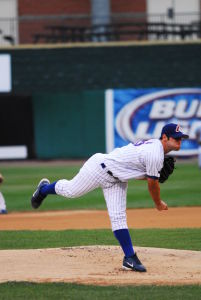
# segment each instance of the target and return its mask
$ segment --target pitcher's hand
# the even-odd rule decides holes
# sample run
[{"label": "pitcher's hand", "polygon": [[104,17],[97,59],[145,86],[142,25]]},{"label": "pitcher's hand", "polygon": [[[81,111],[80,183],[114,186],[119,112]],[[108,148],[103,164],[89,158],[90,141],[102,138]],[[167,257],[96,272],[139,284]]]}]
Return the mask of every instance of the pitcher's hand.
[{"label": "pitcher's hand", "polygon": [[168,210],[168,208],[167,204],[163,201],[161,199],[160,203],[157,204],[156,207],[159,211],[166,210]]}]

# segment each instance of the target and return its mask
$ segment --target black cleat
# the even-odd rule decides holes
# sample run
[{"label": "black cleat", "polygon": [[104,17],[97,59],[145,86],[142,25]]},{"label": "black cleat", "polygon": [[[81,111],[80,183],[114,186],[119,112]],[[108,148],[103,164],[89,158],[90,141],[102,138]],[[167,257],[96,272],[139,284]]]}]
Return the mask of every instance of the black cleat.
[{"label": "black cleat", "polygon": [[141,262],[137,256],[136,252],[132,257],[124,257],[123,262],[123,269],[127,270],[131,270],[141,272],[145,272],[147,271],[145,267],[143,266]]},{"label": "black cleat", "polygon": [[40,192],[41,187],[45,185],[50,184],[50,181],[48,179],[44,178],[39,182],[38,186],[31,199],[31,206],[35,209],[36,209],[41,205],[43,201],[46,197],[46,195],[41,195]]}]

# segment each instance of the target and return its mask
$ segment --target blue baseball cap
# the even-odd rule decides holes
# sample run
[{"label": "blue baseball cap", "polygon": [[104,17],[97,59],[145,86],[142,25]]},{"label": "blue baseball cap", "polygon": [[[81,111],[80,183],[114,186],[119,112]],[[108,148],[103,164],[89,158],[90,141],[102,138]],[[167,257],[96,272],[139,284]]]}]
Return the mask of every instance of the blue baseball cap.
[{"label": "blue baseball cap", "polygon": [[181,130],[180,126],[178,124],[170,123],[166,125],[162,128],[161,135],[161,139],[163,134],[164,134],[168,137],[171,137],[177,139],[181,138],[186,139],[190,137],[188,135],[183,133]]}]

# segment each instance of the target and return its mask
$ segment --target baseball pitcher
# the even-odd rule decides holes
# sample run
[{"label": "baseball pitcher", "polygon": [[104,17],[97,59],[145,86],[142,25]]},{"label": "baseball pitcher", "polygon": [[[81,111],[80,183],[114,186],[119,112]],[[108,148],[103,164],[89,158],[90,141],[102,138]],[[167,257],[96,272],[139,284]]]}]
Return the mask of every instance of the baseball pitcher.
[{"label": "baseball pitcher", "polygon": [[146,272],[146,269],[139,259],[133,247],[127,224],[126,209],[126,202],[128,182],[129,179],[139,180],[143,179],[147,181],[147,184],[150,195],[154,202],[157,209],[160,211],[169,209],[167,205],[160,197],[160,182],[163,183],[174,170],[174,159],[170,157],[166,159],[165,154],[173,150],[180,150],[182,139],[189,136],[183,133],[177,124],[170,123],[164,126],[161,133],[160,139],[152,139],[135,143],[130,143],[126,146],[114,149],[111,153],[107,154],[97,153],[88,159],[75,177],[72,180],[62,179],[50,184],[49,179],[42,179],[39,184],[31,199],[31,206],[36,209],[40,206],[48,194],[55,194],[70,198],[74,198],[79,197],[99,187],[102,188],[107,207],[108,213],[110,218],[112,230],[124,253],[123,264],[123,269],[141,272]]}]

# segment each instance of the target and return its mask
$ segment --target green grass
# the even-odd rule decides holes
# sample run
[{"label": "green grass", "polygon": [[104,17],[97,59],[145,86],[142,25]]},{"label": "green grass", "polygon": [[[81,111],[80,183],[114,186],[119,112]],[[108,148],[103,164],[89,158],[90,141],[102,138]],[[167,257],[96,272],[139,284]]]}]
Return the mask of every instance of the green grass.
[{"label": "green grass", "polygon": [[[2,186],[2,190],[6,199],[8,211],[26,211],[31,210],[30,203],[30,199],[33,192],[40,179],[43,177],[49,178],[52,182],[62,178],[70,179],[79,171],[79,166],[38,166],[34,165],[26,166],[13,166],[9,164],[8,166],[5,165],[0,168],[5,178],[5,182]],[[183,164],[179,163],[174,173],[167,182],[161,185],[161,197],[167,202],[169,206],[201,206],[201,173],[196,164],[194,163]],[[80,209],[106,209],[105,203],[101,188],[94,191],[77,199],[68,199],[54,195],[50,195],[39,210]],[[153,202],[150,197],[147,189],[147,185],[145,181],[138,181],[130,180],[129,184],[127,202],[127,208],[154,207]]]},{"label": "green grass", "polygon": [[22,283],[14,283],[6,283],[0,284],[0,299],[12,300],[15,299],[43,300],[47,299],[50,300],[54,299],[83,300],[103,300],[107,299],[114,300],[128,300],[132,299],[137,300],[148,300],[152,299],[157,300],[196,300],[201,299],[201,286],[196,285],[192,286],[134,286],[115,287],[111,286],[103,287],[62,283],[49,283],[41,284],[20,282]]},{"label": "green grass", "polygon": [[[142,299],[167,300],[171,299],[178,300],[201,299],[201,285],[185,286],[112,286],[104,287],[59,283],[47,283],[41,284],[21,282],[22,283],[10,282],[0,284],[0,299],[44,299],[77,299],[81,300],[96,299],[108,299],[112,300],[121,299],[127,299],[144,300]],[[53,247],[66,247],[84,245],[119,245],[110,230],[66,230],[64,231],[0,231],[0,249],[31,249]],[[6,199],[8,211],[26,211],[31,210],[30,203],[31,196],[38,182],[42,177],[46,177],[53,181],[63,178],[71,179],[78,171],[80,166],[38,166],[34,165],[26,166],[15,166],[10,164],[2,165],[0,169],[5,178],[5,182],[2,186],[2,190]],[[183,164],[179,163],[174,173],[167,182],[161,185],[161,197],[167,202],[169,206],[201,206],[201,173],[196,164],[194,163]],[[201,251],[201,245],[200,241],[201,229],[130,229],[133,244],[138,246],[193,250]],[[106,208],[101,189],[98,189],[78,199],[66,199],[62,197],[54,196],[49,196],[47,200],[39,210],[80,209],[104,209]],[[128,196],[128,208],[153,207],[153,203],[148,193],[145,181],[135,181],[131,180],[129,183]]]},{"label": "green grass", "polygon": [[[119,245],[110,230],[65,230],[63,231],[0,231],[0,249],[32,249],[43,248],[64,247],[90,245]],[[201,233],[201,228],[196,229],[131,229],[130,232],[134,246],[152,247],[176,249],[195,250],[201,251],[201,245],[200,241]]]}]

